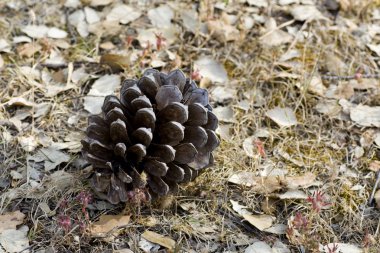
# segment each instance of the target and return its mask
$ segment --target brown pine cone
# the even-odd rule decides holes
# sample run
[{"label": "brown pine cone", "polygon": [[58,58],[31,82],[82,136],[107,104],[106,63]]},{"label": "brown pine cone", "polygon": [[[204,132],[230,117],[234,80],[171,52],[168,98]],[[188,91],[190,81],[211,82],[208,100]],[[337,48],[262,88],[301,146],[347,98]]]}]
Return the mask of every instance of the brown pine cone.
[{"label": "brown pine cone", "polygon": [[219,123],[209,103],[207,90],[199,88],[194,82],[186,78],[182,70],[174,70],[168,74],[162,73],[154,69],[147,69],[139,80],[125,80],[122,85],[120,99],[112,95],[106,97],[102,108],[103,116],[93,115],[89,117],[89,124],[86,132],[87,136],[82,142],[83,147],[82,151],[84,156],[93,166],[94,172],[91,178],[91,183],[96,192],[112,203],[126,202],[130,191],[149,189],[150,193],[161,196],[177,191],[179,183],[189,182],[197,176],[200,170],[207,168],[213,164],[213,157],[212,152],[220,143],[214,131]]}]

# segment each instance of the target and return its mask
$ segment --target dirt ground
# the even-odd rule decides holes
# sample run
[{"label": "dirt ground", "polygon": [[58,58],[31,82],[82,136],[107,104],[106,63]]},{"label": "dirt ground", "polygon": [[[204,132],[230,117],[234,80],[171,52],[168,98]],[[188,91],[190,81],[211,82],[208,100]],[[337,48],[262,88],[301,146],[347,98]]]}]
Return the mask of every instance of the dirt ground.
[{"label": "dirt ground", "polygon": [[[377,189],[380,177],[380,2],[376,0],[204,0],[200,1],[44,0],[0,0],[0,252],[264,252],[326,252],[330,253],[379,252],[380,193]],[[81,155],[81,143],[89,115],[98,113],[105,94],[119,94],[121,81],[127,78],[138,78],[150,66],[165,72],[178,68],[209,91],[211,103],[219,120],[218,136],[222,142],[214,154],[216,163],[192,182],[181,186],[178,196],[170,196],[148,203],[137,201],[124,204],[113,205],[95,196],[86,180],[92,169]]]}]

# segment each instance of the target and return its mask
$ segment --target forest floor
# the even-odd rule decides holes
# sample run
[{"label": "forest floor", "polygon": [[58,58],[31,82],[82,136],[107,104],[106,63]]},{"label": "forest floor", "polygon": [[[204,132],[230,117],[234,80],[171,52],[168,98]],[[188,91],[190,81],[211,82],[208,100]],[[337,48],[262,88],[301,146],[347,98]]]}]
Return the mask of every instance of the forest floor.
[{"label": "forest floor", "polygon": [[[380,2],[367,0],[224,0],[180,1],[64,0],[9,0],[0,3],[0,252],[264,252],[327,252],[331,253],[380,252],[380,194],[377,190],[380,166]],[[143,70],[150,67],[165,71],[180,68],[201,86],[209,90],[211,103],[220,120],[217,132],[222,142],[215,154],[215,165],[189,184],[181,187],[179,196],[171,196],[149,203],[132,203],[112,205],[94,196],[85,178],[91,170],[81,156],[81,143],[90,113],[98,113],[105,94],[118,94],[122,79],[140,77]]]}]

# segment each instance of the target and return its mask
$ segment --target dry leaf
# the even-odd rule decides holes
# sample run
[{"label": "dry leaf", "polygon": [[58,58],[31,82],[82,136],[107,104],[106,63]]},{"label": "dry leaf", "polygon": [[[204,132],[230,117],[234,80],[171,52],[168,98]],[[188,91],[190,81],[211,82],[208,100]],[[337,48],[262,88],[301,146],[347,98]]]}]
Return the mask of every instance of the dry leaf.
[{"label": "dry leaf", "polygon": [[231,107],[227,106],[223,107],[216,107],[213,111],[214,114],[218,117],[219,121],[224,122],[231,123],[235,122],[234,117],[233,109]]},{"label": "dry leaf", "polygon": [[228,181],[232,183],[252,188],[252,191],[262,194],[269,193],[285,188],[292,189],[302,188],[306,188],[317,184],[316,177],[313,173],[307,171],[304,175],[291,177],[289,176],[269,176],[263,177],[255,176],[255,173],[251,172],[241,172],[231,176]]},{"label": "dry leaf", "polygon": [[129,57],[125,56],[126,55],[109,54],[105,54],[101,56],[100,61],[101,64],[105,64],[109,66],[112,70],[114,72],[119,72],[123,70],[129,66],[131,62],[130,61]]},{"label": "dry leaf", "polygon": [[298,21],[303,21],[310,20],[319,19],[323,18],[323,16],[316,7],[317,6],[309,5],[296,5],[292,7],[291,12],[292,16]]},{"label": "dry leaf", "polygon": [[377,190],[374,196],[374,199],[376,203],[377,208],[380,209],[380,190]]},{"label": "dry leaf", "polygon": [[213,82],[215,82],[224,83],[228,81],[228,78],[227,73],[223,65],[222,65],[213,59],[209,57],[203,57],[194,62],[194,68],[199,71],[199,72],[202,77],[206,77],[212,81]]},{"label": "dry leaf", "polygon": [[307,197],[308,197],[306,193],[300,190],[290,190],[277,196],[281,199],[307,199]]},{"label": "dry leaf", "polygon": [[298,123],[296,117],[292,109],[287,107],[286,108],[274,107],[276,108],[270,110],[266,112],[266,116],[273,120],[276,123],[281,127],[287,127],[295,125],[299,124]]},{"label": "dry leaf", "polygon": [[376,127],[380,127],[380,106],[376,106],[372,107],[365,105],[359,105],[350,109],[350,118],[356,123],[362,126],[366,126],[369,127],[373,126]]},{"label": "dry leaf", "polygon": [[280,177],[268,176],[270,177],[258,177],[252,172],[241,172],[231,176],[228,181],[232,183],[248,187],[252,187],[252,191],[262,194],[269,193],[282,189],[283,187],[281,184]]},{"label": "dry leaf", "polygon": [[227,103],[231,101],[235,96],[235,89],[234,89],[227,87],[221,86],[217,86],[216,88],[211,91],[211,96],[216,102],[221,103]]},{"label": "dry leaf", "polygon": [[265,27],[266,25],[266,33],[262,36],[260,37],[260,41],[263,46],[272,47],[278,46],[284,44],[289,43],[293,41],[293,36],[288,33],[277,28],[277,26],[276,22],[274,18],[269,18],[266,22]]},{"label": "dry leaf", "polygon": [[118,5],[114,7],[106,17],[107,22],[108,21],[114,21],[118,22],[122,24],[127,24],[135,20],[141,16],[141,13],[130,6],[122,4],[123,5]]},{"label": "dry leaf", "polygon": [[311,172],[306,172],[305,174],[300,176],[286,177],[285,178],[284,182],[288,189],[292,189],[305,188],[309,187],[315,184],[316,182],[316,175],[315,175]]},{"label": "dry leaf", "polygon": [[6,251],[4,252],[14,253],[23,252],[27,253],[30,252],[28,248],[29,248],[29,244],[28,233],[29,228],[26,226],[22,226],[18,229],[10,229],[6,230],[1,233],[0,234],[0,246],[1,244],[0,251],[2,248]]},{"label": "dry leaf", "polygon": [[338,247],[337,248],[335,252],[344,253],[364,253],[364,251],[362,249],[355,245],[343,243],[329,243],[328,245],[322,246],[321,244],[320,251],[320,252],[329,253],[334,247]]},{"label": "dry leaf", "polygon": [[244,253],[273,253],[272,250],[272,249],[266,242],[260,241],[256,241],[258,242],[255,242],[251,245],[245,249]]},{"label": "dry leaf", "polygon": [[174,13],[172,9],[167,5],[162,5],[156,8],[148,10],[148,17],[150,20],[153,26],[160,28],[164,27],[168,27],[172,25],[171,22],[174,16]]},{"label": "dry leaf", "polygon": [[121,215],[102,215],[99,220],[91,225],[90,230],[91,235],[94,236],[100,237],[104,236],[108,233],[117,228],[128,225],[130,220],[130,215],[125,215],[119,214]]},{"label": "dry leaf", "polygon": [[209,33],[219,41],[224,42],[235,41],[239,39],[240,37],[240,33],[238,29],[234,26],[227,24],[220,20],[211,20],[207,22],[207,27],[209,31]]},{"label": "dry leaf", "polygon": [[242,214],[243,218],[249,222],[250,224],[254,226],[261,231],[262,231],[271,227],[273,223],[276,219],[274,216],[267,215],[265,214],[261,215],[247,214]]},{"label": "dry leaf", "polygon": [[84,99],[84,106],[85,110],[86,110],[93,114],[97,114],[101,113],[101,108],[103,104],[105,96],[113,94],[115,90],[120,84],[121,80],[119,75],[105,75],[100,78],[94,82],[91,89],[87,95]]},{"label": "dry leaf", "polygon": [[160,245],[165,247],[166,248],[170,251],[172,251],[175,249],[176,243],[174,240],[169,237],[163,236],[154,232],[146,230],[141,236],[145,239],[149,241]]},{"label": "dry leaf", "polygon": [[5,213],[1,215],[0,216],[0,233],[1,233],[6,230],[11,229],[16,229],[17,225],[19,225],[23,223],[25,216],[25,214],[24,214],[19,211],[13,211],[15,212]]},{"label": "dry leaf", "polygon": [[21,136],[17,138],[17,139],[22,148],[27,152],[32,152],[38,145],[38,144],[37,140],[35,136],[29,136],[27,137]]}]

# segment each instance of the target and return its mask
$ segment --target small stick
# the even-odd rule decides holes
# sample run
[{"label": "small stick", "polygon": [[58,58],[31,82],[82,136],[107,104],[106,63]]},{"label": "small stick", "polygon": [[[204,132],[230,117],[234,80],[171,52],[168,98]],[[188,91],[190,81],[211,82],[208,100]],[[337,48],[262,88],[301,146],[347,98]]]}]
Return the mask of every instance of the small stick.
[{"label": "small stick", "polygon": [[361,75],[356,74],[356,75],[349,76],[345,76],[327,75],[323,75],[320,77],[324,80],[346,80],[363,79],[380,79],[380,74],[359,74]]},{"label": "small stick", "polygon": [[371,196],[368,202],[369,205],[371,205],[373,201],[374,197],[375,194],[377,189],[380,182],[380,171],[377,172],[377,177],[373,190],[371,194]]}]

